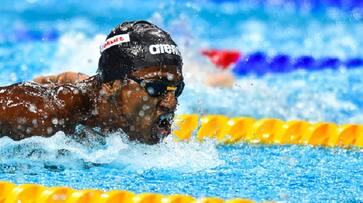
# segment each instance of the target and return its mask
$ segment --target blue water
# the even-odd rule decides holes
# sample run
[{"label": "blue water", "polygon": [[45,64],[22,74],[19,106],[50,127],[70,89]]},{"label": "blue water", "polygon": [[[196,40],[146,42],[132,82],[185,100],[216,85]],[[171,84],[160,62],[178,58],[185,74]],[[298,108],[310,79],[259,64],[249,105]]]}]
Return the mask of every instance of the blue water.
[{"label": "blue water", "polygon": [[[160,145],[148,146],[125,142],[116,134],[109,138],[106,146],[85,147],[71,141],[59,133],[52,138],[34,138],[17,142],[11,141],[6,138],[1,138],[1,152],[0,179],[20,183],[34,182],[49,186],[64,185],[79,189],[90,188],[100,188],[105,190],[118,189],[126,189],[137,193],[146,192],[155,192],[165,194],[172,194],[179,193],[192,195],[196,197],[214,196],[228,199],[242,197],[257,200],[275,200],[293,202],[307,201],[312,202],[333,200],[344,201],[362,200],[363,154],[356,149],[351,150],[300,146],[253,146],[249,145],[219,146],[212,141],[205,142],[175,143],[171,138]],[[67,149],[66,153],[58,154],[59,149]]]},{"label": "blue water", "polygon": [[[214,88],[206,86],[203,81],[212,73],[219,73],[208,60],[199,54],[202,48],[221,48],[236,49],[248,54],[257,51],[262,51],[272,56],[281,53],[293,56],[308,55],[315,57],[334,56],[343,60],[355,57],[363,57],[363,22],[356,12],[333,8],[309,10],[278,4],[242,3],[238,1],[210,2],[149,1],[145,2],[110,1],[106,2],[41,1],[33,0],[15,2],[2,0],[0,10],[0,26],[4,28],[0,32],[0,84],[5,85],[30,79],[37,75],[56,73],[67,70],[79,71],[92,75],[96,72],[99,54],[98,47],[113,26],[125,20],[148,19],[171,32],[182,50],[185,64],[184,70],[187,86],[179,101],[178,113],[223,114],[230,116],[274,117],[287,120],[298,119],[313,121],[329,121],[339,123],[363,123],[363,68],[349,69],[342,68],[308,72],[302,70],[285,74],[271,74],[260,77],[252,75],[239,78],[232,88]],[[340,149],[303,146],[271,146],[251,145],[221,146],[212,141],[202,142],[176,143],[170,139],[155,146],[148,146],[126,142],[121,133],[110,135],[105,146],[97,144],[93,147],[85,147],[64,136],[62,132],[58,132],[54,137],[45,139],[38,137],[15,142],[7,138],[0,138],[0,179],[20,183],[33,182],[49,186],[64,185],[76,188],[125,189],[135,192],[156,192],[164,194],[183,193],[197,197],[212,196],[227,198],[241,197],[256,200],[276,200],[290,202],[363,201],[363,161],[361,149]]]}]

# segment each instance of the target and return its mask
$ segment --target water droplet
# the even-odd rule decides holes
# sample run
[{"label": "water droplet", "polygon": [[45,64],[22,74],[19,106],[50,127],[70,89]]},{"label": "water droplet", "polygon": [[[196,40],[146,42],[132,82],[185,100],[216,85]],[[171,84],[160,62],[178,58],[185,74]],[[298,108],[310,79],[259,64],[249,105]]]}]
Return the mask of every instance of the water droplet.
[{"label": "water droplet", "polygon": [[56,118],[52,118],[51,122],[53,123],[51,124],[57,125],[58,123],[58,119]]},{"label": "water droplet", "polygon": [[142,97],[143,101],[147,101],[149,97],[148,96],[144,96]]},{"label": "water droplet", "polygon": [[142,110],[138,112],[140,113],[138,114],[140,117],[144,117],[145,116],[145,112]]},{"label": "water droplet", "polygon": [[98,115],[99,114],[98,109],[93,109],[91,113],[93,115]]},{"label": "water droplet", "polygon": [[174,75],[170,73],[167,73],[167,79],[170,81],[174,79]]},{"label": "water droplet", "polygon": [[26,133],[29,134],[30,134],[32,130],[29,126],[26,130]]},{"label": "water droplet", "polygon": [[105,91],[103,89],[99,91],[99,93],[101,96],[105,95]]},{"label": "water droplet", "polygon": [[34,120],[33,118],[32,123],[35,128],[38,124],[38,121],[35,119]]},{"label": "water droplet", "polygon": [[59,119],[58,123],[61,125],[65,124],[64,123],[64,119]]},{"label": "water droplet", "polygon": [[148,105],[143,105],[142,108],[144,110],[150,109],[150,106]]},{"label": "water droplet", "polygon": [[53,131],[52,127],[48,127],[47,130],[47,134],[51,134]]}]

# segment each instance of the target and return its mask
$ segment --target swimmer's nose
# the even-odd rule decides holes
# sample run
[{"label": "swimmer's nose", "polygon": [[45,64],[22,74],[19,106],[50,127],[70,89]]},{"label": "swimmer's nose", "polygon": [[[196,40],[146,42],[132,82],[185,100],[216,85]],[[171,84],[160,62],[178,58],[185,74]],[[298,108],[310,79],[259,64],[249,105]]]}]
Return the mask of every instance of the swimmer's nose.
[{"label": "swimmer's nose", "polygon": [[177,98],[174,91],[168,91],[163,97],[161,101],[160,102],[159,107],[160,105],[161,110],[168,112],[170,111],[174,111],[176,109],[177,103]]}]

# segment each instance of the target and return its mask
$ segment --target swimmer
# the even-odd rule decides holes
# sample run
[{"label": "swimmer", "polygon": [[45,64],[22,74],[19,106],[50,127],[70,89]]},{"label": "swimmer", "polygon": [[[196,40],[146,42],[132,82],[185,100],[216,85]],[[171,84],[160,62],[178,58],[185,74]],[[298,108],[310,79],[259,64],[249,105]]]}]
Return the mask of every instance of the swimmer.
[{"label": "swimmer", "polygon": [[205,73],[205,78],[204,83],[209,86],[214,87],[221,87],[232,88],[235,83],[235,78],[232,73],[231,73],[227,71],[222,71],[224,72],[212,73]]},{"label": "swimmer", "polygon": [[182,58],[177,46],[168,33],[153,24],[146,21],[136,21],[132,22],[124,22],[113,29],[100,48],[101,54],[97,74],[89,77],[83,74],[68,72],[56,76],[38,77],[32,82],[23,82],[0,88],[0,130],[1,136],[8,136],[16,141],[33,136],[41,136],[48,137],[61,130],[66,134],[71,135],[76,132],[76,128],[80,125],[88,129],[100,128],[102,134],[116,131],[120,129],[126,133],[129,139],[148,144],[156,144],[171,133],[171,125],[177,105],[177,99],[182,93],[184,86],[182,71]]}]

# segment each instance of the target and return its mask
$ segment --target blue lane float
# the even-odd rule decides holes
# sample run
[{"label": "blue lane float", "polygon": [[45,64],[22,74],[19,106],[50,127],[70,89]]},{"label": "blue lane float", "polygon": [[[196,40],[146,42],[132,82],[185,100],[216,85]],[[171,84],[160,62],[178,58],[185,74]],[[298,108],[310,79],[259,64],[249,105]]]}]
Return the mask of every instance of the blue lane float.
[{"label": "blue lane float", "polygon": [[[278,1],[270,0],[257,0],[253,1],[254,4],[263,5],[287,5],[291,6],[292,5],[296,8],[302,8],[306,9],[307,7],[311,9],[331,8],[337,8],[345,10],[360,10],[362,13],[363,5],[363,1],[359,0],[303,0],[305,1],[297,0],[282,0]],[[218,3],[227,3],[231,2],[234,3],[238,2],[243,3],[245,2],[242,0],[210,0],[211,2]]]},{"label": "blue lane float", "polygon": [[277,55],[272,57],[268,57],[265,53],[261,52],[256,52],[239,59],[235,64],[231,71],[238,76],[242,76],[250,74],[254,74],[259,76],[268,73],[284,73],[289,72],[300,69],[304,69],[310,71],[326,69],[336,69],[340,67],[351,68],[355,68],[363,66],[363,58],[353,58],[345,60],[342,60],[336,57],[329,57],[315,58],[311,56],[306,56],[292,57],[288,55],[282,54]]},{"label": "blue lane float", "polygon": [[47,41],[55,41],[59,39],[60,35],[59,31],[55,29],[41,30],[32,30],[24,28],[20,29],[16,29],[10,33],[12,34],[0,33],[0,42],[2,41],[15,42],[27,42],[42,41],[46,42]]},{"label": "blue lane float", "polygon": [[59,37],[59,32],[56,30],[53,29],[44,31],[32,30],[22,30],[15,33],[16,39],[20,41],[54,41],[58,39]]}]

